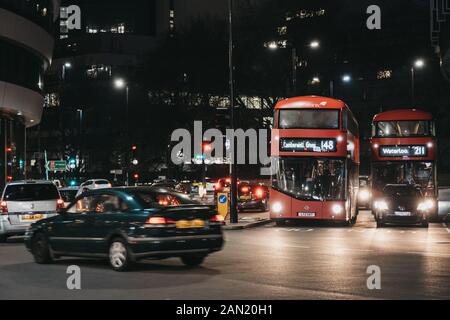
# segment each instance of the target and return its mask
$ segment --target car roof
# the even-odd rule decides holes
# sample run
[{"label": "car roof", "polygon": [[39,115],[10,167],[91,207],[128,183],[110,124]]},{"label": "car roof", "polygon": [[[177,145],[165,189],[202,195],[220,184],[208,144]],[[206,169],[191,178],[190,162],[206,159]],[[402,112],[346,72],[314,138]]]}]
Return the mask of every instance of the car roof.
[{"label": "car roof", "polygon": [[15,181],[7,183],[7,185],[19,185],[36,184],[49,184],[53,185],[55,184],[51,181],[45,180],[17,180],[19,181]]},{"label": "car roof", "polygon": [[79,189],[79,187],[73,186],[71,187],[67,187],[59,188],[60,191],[78,191]]}]

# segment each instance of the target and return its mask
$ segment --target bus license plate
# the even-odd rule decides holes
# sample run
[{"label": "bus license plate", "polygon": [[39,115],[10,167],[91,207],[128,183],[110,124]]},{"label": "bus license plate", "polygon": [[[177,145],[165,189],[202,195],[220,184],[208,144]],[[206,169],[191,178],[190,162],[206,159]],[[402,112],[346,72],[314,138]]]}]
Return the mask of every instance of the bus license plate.
[{"label": "bus license plate", "polygon": [[298,215],[300,217],[315,217],[316,215],[316,213],[304,212],[299,212]]},{"label": "bus license plate", "polygon": [[397,216],[411,216],[411,212],[404,212],[396,211],[395,214]]}]

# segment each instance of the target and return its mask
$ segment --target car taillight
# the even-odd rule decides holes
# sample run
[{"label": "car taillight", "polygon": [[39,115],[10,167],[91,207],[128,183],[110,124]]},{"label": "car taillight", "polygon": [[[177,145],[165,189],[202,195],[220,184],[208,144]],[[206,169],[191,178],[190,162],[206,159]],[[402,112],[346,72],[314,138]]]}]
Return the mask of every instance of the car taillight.
[{"label": "car taillight", "polygon": [[255,197],[260,199],[261,198],[265,197],[264,196],[264,192],[261,188],[257,188],[254,193]]},{"label": "car taillight", "polygon": [[210,218],[210,222],[219,222],[223,223],[224,221],[224,217],[221,215],[215,215]]},{"label": "car taillight", "polygon": [[7,214],[8,212],[7,202],[5,201],[1,201],[0,206],[0,214]]},{"label": "car taillight", "polygon": [[57,202],[57,209],[63,209],[65,208],[65,204],[63,200],[62,199],[58,199]]},{"label": "car taillight", "polygon": [[216,190],[220,190],[222,187],[221,183],[219,182],[218,182],[214,185],[214,189]]},{"label": "car taillight", "polygon": [[146,222],[145,224],[150,225],[159,225],[174,224],[175,222],[175,220],[170,219],[163,217],[150,217]]},{"label": "car taillight", "polygon": [[250,188],[246,186],[245,186],[241,188],[241,191],[244,193],[246,193],[250,191]]}]

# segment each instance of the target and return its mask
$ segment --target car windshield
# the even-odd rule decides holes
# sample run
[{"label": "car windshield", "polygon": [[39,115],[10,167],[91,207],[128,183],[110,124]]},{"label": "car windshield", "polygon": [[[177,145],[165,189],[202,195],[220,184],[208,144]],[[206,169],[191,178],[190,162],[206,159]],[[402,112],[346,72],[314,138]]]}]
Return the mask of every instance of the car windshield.
[{"label": "car windshield", "polygon": [[25,184],[21,185],[10,185],[6,188],[4,196],[4,200],[9,201],[36,201],[53,200],[59,198],[59,194],[55,185],[51,184]]},{"label": "car windshield", "polygon": [[345,183],[344,176],[344,169],[345,165],[344,160],[329,159],[323,158],[301,158],[281,157],[276,163],[275,174],[273,178],[273,187],[294,197],[303,200],[343,200],[345,196],[344,193]]},{"label": "car windshield", "polygon": [[398,197],[421,197],[422,195],[420,189],[409,186],[387,186],[384,190],[384,194],[387,196],[393,197],[397,196]]},{"label": "car windshield", "polygon": [[287,110],[280,110],[279,115],[279,128],[282,129],[339,129],[339,110],[320,110],[298,109],[289,109]]},{"label": "car windshield", "polygon": [[132,192],[132,193],[136,200],[145,208],[158,208],[170,206],[178,206],[187,205],[200,204],[200,203],[191,199],[187,196],[183,194],[173,193],[158,192],[152,191],[140,190]]},{"label": "car windshield", "polygon": [[434,164],[431,162],[421,162],[406,161],[402,162],[391,162],[375,163],[373,166],[373,188],[381,191],[388,184],[401,184],[418,185],[424,194],[428,196],[434,195],[435,191],[434,174]]},{"label": "car windshield", "polygon": [[429,121],[381,121],[376,124],[376,136],[381,137],[398,137],[421,136],[427,136],[431,135],[431,127]]}]

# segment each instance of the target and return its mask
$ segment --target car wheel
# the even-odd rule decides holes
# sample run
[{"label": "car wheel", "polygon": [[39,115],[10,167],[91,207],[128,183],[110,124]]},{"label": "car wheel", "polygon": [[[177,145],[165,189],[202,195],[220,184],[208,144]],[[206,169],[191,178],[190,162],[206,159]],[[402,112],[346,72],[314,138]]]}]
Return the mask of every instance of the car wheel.
[{"label": "car wheel", "polygon": [[131,258],[130,251],[127,244],[122,238],[116,238],[111,241],[109,249],[109,261],[111,266],[113,270],[121,272],[128,270],[132,266],[133,262]]},{"label": "car wheel", "polygon": [[377,221],[377,226],[376,224],[377,228],[383,228],[385,225],[383,222]]},{"label": "car wheel", "polygon": [[0,235],[0,243],[5,243],[7,240],[7,236],[5,235]]},{"label": "car wheel", "polygon": [[52,259],[49,246],[48,241],[46,237],[43,233],[37,233],[33,238],[31,246],[31,251],[33,256],[36,263],[41,264],[47,264],[51,263],[53,259]]},{"label": "car wheel", "polygon": [[199,256],[182,256],[181,259],[184,265],[191,267],[195,267],[201,265],[203,262],[206,256],[202,255],[197,255]]},{"label": "car wheel", "polygon": [[429,227],[429,223],[428,220],[424,220],[426,221],[422,221],[421,226],[423,228],[428,228]]}]

